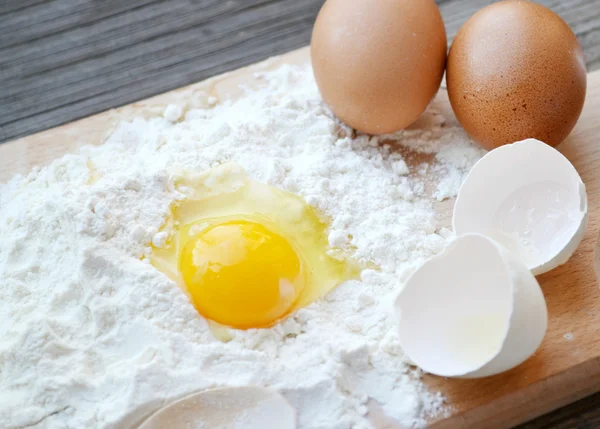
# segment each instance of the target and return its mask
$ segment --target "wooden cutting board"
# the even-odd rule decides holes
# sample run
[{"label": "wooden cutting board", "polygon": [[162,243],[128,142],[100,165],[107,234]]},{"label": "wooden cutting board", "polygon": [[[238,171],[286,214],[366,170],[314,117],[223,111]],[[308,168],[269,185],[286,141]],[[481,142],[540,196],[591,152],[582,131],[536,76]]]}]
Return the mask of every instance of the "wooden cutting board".
[{"label": "wooden cutting board", "polygon": [[[600,294],[594,270],[594,251],[600,226],[600,71],[588,75],[588,92],[584,110],[577,126],[569,138],[558,148],[575,165],[587,187],[590,213],[589,226],[582,244],[568,263],[538,278],[547,300],[550,319],[547,335],[539,351],[522,365],[504,374],[480,380],[456,380],[425,376],[424,380],[432,389],[441,391],[447,398],[452,410],[449,416],[432,422],[431,427],[435,429],[455,429],[464,428],[483,429],[508,428],[600,390]],[[207,105],[208,95],[222,99],[241,95],[237,85],[251,83],[254,72],[273,68],[282,63],[305,63],[309,61],[308,49],[304,48],[273,59],[146,100],[43,132],[0,146],[0,181],[4,182],[16,173],[27,173],[34,165],[43,165],[64,154],[75,151],[82,144],[101,144],[119,121],[135,116],[160,114],[168,103],[195,106]],[[451,122],[456,122],[449,105],[446,91],[442,89],[433,104]],[[441,223],[449,227],[452,201],[447,201],[437,206]],[[374,417],[379,428],[397,428],[383,418]]]}]

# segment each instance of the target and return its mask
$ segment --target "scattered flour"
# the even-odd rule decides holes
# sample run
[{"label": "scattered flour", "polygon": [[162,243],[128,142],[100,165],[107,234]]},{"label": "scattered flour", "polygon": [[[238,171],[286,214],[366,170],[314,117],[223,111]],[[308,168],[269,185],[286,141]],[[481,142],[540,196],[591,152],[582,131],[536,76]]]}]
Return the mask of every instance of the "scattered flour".
[{"label": "scattered flour", "polygon": [[[376,138],[354,135],[334,120],[321,102],[309,67],[283,66],[275,71],[255,76],[261,87],[237,102],[211,100],[212,108],[185,111],[178,106],[167,106],[163,117],[123,123],[104,145],[84,149],[0,186],[0,420],[3,428],[128,428],[161,405],[190,392],[215,386],[256,385],[276,387],[299,411],[299,429],[371,428],[367,415],[371,398],[404,426],[423,426],[427,415],[441,412],[443,400],[419,382],[420,373],[408,364],[399,345],[390,311],[391,303],[409,274],[423,261],[442,250],[452,235],[437,224],[431,196],[441,199],[454,196],[465,173],[481,155],[458,127],[443,126],[443,118],[430,130],[412,130],[388,137],[399,143],[383,144]],[[141,259],[150,252],[150,244],[160,245],[167,237],[159,232],[172,204],[183,197],[169,174],[178,169],[201,171],[228,161],[239,163],[255,179],[298,193],[332,219],[329,240],[333,246],[355,248],[356,255],[381,267],[363,271],[360,281],[351,281],[269,330],[232,331],[233,340],[225,344],[215,339],[180,289],[170,280]],[[397,146],[434,156],[438,163],[410,168]],[[428,191],[427,176],[441,179]]]},{"label": "scattered flour", "polygon": [[180,106],[172,104],[169,104],[165,109],[164,113],[163,114],[164,118],[171,122],[176,122],[180,119],[183,114],[183,110]]}]

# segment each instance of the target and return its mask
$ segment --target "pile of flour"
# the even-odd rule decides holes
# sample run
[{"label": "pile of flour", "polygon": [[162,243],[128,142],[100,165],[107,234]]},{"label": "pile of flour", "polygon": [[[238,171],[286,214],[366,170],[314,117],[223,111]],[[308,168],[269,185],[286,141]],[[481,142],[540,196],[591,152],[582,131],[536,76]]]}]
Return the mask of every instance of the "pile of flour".
[{"label": "pile of flour", "polygon": [[[406,362],[396,336],[390,305],[408,276],[421,262],[442,250],[452,235],[438,225],[425,178],[434,173],[442,178],[432,194],[439,199],[454,195],[466,171],[481,155],[459,128],[445,127],[441,118],[431,131],[409,131],[392,136],[403,147],[434,154],[438,166],[410,169],[395,147],[368,136],[356,136],[337,123],[322,104],[309,67],[284,66],[274,71],[255,76],[259,87],[237,102],[222,101],[207,109],[188,109],[169,105],[163,117],[124,122],[103,146],[83,148],[25,176],[17,176],[0,188],[0,421],[3,428],[128,428],[161,405],[195,390],[232,385],[262,385],[278,389],[299,412],[299,429],[370,428],[367,412],[374,402],[405,426],[423,426],[427,415],[441,412],[443,399],[419,382],[419,373]],[[350,281],[271,329],[232,331],[233,341],[218,342],[183,293],[172,281],[143,260],[153,240],[161,242],[160,230],[174,202],[184,197],[174,184],[171,172],[182,169],[199,172],[229,161],[239,163],[253,178],[298,194],[331,218],[330,245],[354,248],[356,256],[381,268],[364,270],[359,281]]]}]

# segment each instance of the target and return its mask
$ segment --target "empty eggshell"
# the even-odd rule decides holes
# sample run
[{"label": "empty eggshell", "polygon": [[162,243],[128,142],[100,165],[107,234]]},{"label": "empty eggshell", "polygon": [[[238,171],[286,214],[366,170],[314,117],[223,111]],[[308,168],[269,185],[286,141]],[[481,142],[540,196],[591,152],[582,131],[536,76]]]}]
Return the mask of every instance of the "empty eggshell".
[{"label": "empty eggshell", "polygon": [[488,153],[476,163],[468,175],[459,191],[453,214],[453,226],[456,234],[479,233],[492,238],[516,254],[535,275],[541,274],[567,262],[582,240],[587,222],[587,198],[585,186],[575,168],[559,151],[535,139],[529,139],[500,147]]},{"label": "empty eggshell", "polygon": [[150,416],[138,429],[184,429],[195,428],[228,429],[242,427],[246,429],[263,429],[269,427],[281,429],[296,429],[296,413],[294,409],[282,396],[273,390],[257,387],[245,386],[208,390],[192,394],[168,405]]},{"label": "empty eggshell", "polygon": [[490,376],[509,370],[528,359],[540,345],[547,329],[547,310],[544,298],[536,279],[517,257],[489,238],[479,234],[468,234],[458,238],[441,254],[427,261],[410,277],[395,303],[399,324],[399,337],[402,348],[410,359],[423,370],[439,376],[470,378]]}]

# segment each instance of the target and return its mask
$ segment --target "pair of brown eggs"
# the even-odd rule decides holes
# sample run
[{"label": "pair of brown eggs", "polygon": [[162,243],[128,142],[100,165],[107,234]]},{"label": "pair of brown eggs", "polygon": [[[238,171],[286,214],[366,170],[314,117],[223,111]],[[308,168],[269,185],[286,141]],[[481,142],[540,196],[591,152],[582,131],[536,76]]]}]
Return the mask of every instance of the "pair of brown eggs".
[{"label": "pair of brown eggs", "polygon": [[314,75],[324,100],[342,121],[361,132],[372,134],[385,134],[404,129],[417,120],[437,93],[445,71],[449,98],[457,119],[474,140],[487,149],[529,138],[535,138],[554,146],[563,141],[573,128],[581,112],[585,97],[587,73],[582,49],[571,29],[559,16],[543,6],[524,0],[507,0],[492,4],[473,15],[458,32],[447,55],[447,43],[444,21],[434,0],[327,0],[318,15],[312,35],[311,52]]}]

